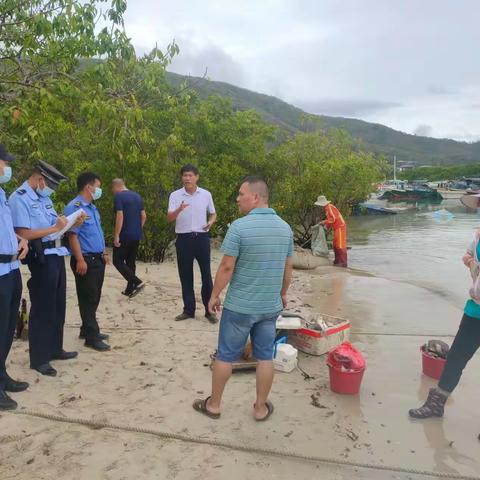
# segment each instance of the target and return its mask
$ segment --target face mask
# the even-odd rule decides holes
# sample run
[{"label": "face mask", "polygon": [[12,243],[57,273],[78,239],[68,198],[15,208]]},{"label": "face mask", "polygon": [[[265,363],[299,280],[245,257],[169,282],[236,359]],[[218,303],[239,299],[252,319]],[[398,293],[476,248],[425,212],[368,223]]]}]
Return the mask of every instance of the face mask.
[{"label": "face mask", "polygon": [[3,175],[0,176],[0,184],[2,184],[6,183],[11,180],[12,174],[12,168],[9,166],[5,166],[3,170]]},{"label": "face mask", "polygon": [[46,185],[43,189],[39,188],[36,189],[37,194],[42,197],[47,198],[45,197],[50,197],[54,192],[54,190],[47,186]]},{"label": "face mask", "polygon": [[93,200],[97,200],[101,198],[102,194],[102,189],[100,187],[96,187],[94,192],[93,195]]}]

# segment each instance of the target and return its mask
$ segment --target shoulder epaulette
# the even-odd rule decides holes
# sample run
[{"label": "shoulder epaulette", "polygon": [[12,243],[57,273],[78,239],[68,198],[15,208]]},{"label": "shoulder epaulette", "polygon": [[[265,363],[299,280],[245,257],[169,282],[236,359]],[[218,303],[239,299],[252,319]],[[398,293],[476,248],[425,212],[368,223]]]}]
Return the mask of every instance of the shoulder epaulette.
[{"label": "shoulder epaulette", "polygon": [[16,192],[20,195],[24,195],[26,192],[26,190],[24,189],[18,189]]},{"label": "shoulder epaulette", "polygon": [[74,204],[75,207],[80,207],[81,204],[80,201],[76,201]]}]

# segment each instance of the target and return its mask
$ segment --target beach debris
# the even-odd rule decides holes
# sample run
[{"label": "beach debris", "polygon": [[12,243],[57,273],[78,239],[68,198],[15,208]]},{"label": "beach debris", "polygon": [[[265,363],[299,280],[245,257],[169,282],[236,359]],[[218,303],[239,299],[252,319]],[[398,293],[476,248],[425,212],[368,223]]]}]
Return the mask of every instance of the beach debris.
[{"label": "beach debris", "polygon": [[311,394],[311,405],[312,405],[317,408],[324,409],[328,408],[327,407],[319,402],[319,396],[316,394]]},{"label": "beach debris", "polygon": [[60,401],[60,405],[65,405],[65,404],[73,402],[77,400],[81,399],[81,395],[80,394],[77,398],[75,395],[71,395],[64,398]]},{"label": "beach debris", "polygon": [[450,348],[446,343],[440,340],[430,340],[422,346],[422,351],[428,355],[434,358],[439,358],[446,359]]},{"label": "beach debris", "polygon": [[359,437],[353,430],[349,429],[347,429],[346,432],[347,437],[353,441],[356,442],[359,438]]},{"label": "beach debris", "polygon": [[302,369],[297,360],[297,367],[300,371],[305,381],[314,380],[315,378],[315,377],[309,374]]},{"label": "beach debris", "polygon": [[294,433],[292,429],[291,431],[290,431],[283,436],[287,438],[288,438]]}]

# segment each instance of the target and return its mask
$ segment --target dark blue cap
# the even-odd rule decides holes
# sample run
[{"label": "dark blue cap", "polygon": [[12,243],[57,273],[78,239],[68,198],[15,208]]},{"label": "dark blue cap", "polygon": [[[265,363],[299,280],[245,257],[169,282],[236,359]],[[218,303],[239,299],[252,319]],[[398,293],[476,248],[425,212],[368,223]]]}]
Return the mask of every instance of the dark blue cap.
[{"label": "dark blue cap", "polygon": [[8,152],[3,144],[0,144],[0,160],[2,160],[8,162],[12,162],[15,160],[15,156],[14,156],[9,153]]}]

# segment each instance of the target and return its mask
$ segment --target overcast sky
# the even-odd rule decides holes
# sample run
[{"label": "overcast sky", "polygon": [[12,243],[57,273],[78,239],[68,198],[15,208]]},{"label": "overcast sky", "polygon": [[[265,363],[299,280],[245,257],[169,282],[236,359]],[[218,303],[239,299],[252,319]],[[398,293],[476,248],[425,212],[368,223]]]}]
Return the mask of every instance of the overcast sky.
[{"label": "overcast sky", "polygon": [[183,0],[129,0],[125,28],[139,54],[147,51],[156,44],[163,49],[173,38],[179,44],[180,53],[169,69],[178,73],[200,76],[208,69],[208,77],[278,97],[311,113],[358,118],[383,124],[410,133],[469,141],[480,140],[480,0]]}]

